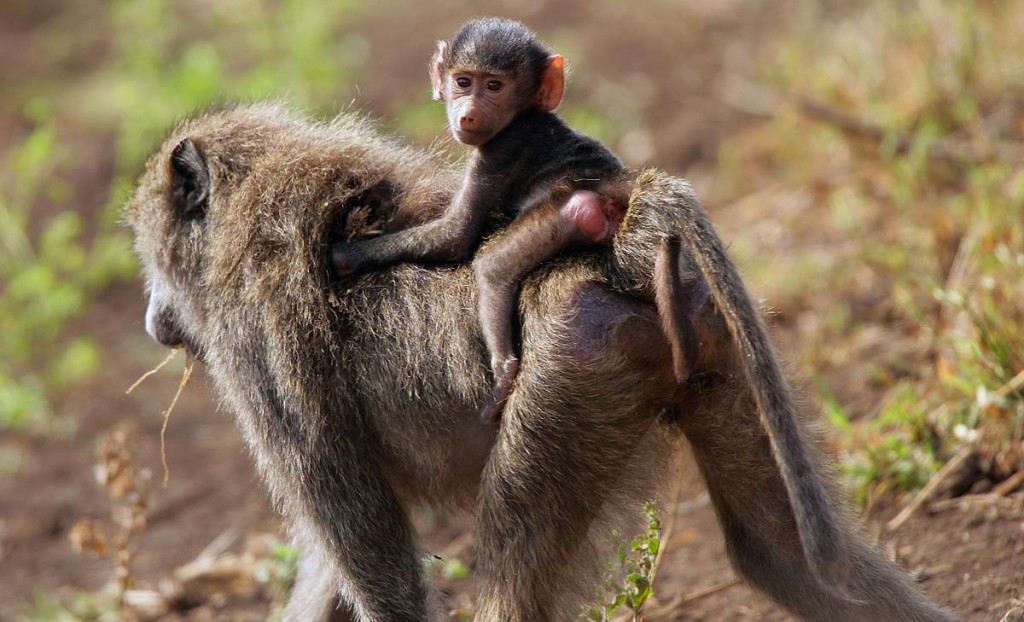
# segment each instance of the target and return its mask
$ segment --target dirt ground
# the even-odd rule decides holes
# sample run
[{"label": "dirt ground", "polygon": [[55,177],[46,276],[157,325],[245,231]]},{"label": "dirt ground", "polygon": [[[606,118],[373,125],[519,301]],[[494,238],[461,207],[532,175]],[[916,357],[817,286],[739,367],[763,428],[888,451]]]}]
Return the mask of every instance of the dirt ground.
[{"label": "dirt ground", "polygon": [[[160,441],[161,413],[179,386],[181,359],[126,396],[125,388],[165,355],[144,333],[142,285],[116,285],[103,292],[76,330],[96,336],[105,349],[103,371],[68,397],[61,406],[73,425],[53,439],[3,430],[0,451],[20,457],[17,470],[0,478],[0,620],[21,620],[37,591],[71,598],[76,590],[99,590],[111,577],[112,565],[71,551],[68,532],[79,518],[105,516],[108,505],[92,474],[97,439],[119,422],[134,426],[139,464],[155,473],[148,529],[138,537],[134,572],[140,587],[154,588],[215,541],[236,552],[253,533],[283,533],[229,414],[219,410],[201,372],[194,377],[172,415],[166,435],[170,485],[161,488]],[[613,148],[692,179],[715,218],[716,204],[724,199],[715,181],[716,153],[722,139],[760,120],[724,105],[718,96],[725,76],[741,65],[743,54],[764,54],[773,26],[785,13],[768,5],[726,0],[686,8],[670,2],[647,4],[645,11],[631,11],[628,4],[601,3],[591,6],[579,0],[550,3],[489,1],[486,12],[508,14],[553,31],[564,32],[586,62],[568,95],[605,103],[604,114],[644,119],[644,132]],[[932,598],[961,612],[966,621],[999,621],[1024,593],[1024,499],[1012,496],[996,501],[977,496],[937,511],[920,511],[897,532],[884,531],[884,524],[899,508],[881,503],[867,519],[865,528],[916,577]],[[656,583],[657,600],[649,606],[649,620],[698,621],[779,621],[792,619],[764,598],[741,585],[722,587],[733,580],[716,522],[693,468],[685,467],[674,525]],[[360,81],[355,104],[386,120],[406,101],[426,90],[425,56],[436,40],[471,14],[456,2],[437,9],[387,2],[352,25],[367,37],[373,71]],[[111,138],[69,126],[61,134],[74,153],[89,155],[71,180],[80,210],[95,214],[105,199],[112,155]],[[269,605],[263,597],[247,602],[209,602],[162,619],[264,619]],[[464,551],[466,518],[419,516],[427,551]],[[746,213],[742,223],[716,220],[726,240],[756,235],[772,216]],[[21,23],[0,24],[0,50],[19,50],[18,42],[31,35],[34,15],[23,15]],[[456,607],[471,593],[471,580],[439,579]],[[10,107],[0,105],[0,139],[18,135],[19,122]],[[608,91],[611,84],[633,84],[637,97],[620,108]],[[19,72],[48,70],[28,63],[22,66],[0,53],[0,68],[13,80]],[[794,347],[786,338],[785,305],[777,324],[784,350]],[[583,79],[584,71],[601,77]]]}]

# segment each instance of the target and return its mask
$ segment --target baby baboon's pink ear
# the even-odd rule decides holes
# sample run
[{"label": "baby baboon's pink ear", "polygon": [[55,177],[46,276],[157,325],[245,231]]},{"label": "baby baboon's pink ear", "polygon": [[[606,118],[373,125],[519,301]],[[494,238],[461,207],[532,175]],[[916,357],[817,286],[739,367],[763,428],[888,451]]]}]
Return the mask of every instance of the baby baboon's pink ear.
[{"label": "baby baboon's pink ear", "polygon": [[564,72],[564,57],[556,54],[548,58],[542,77],[540,87],[538,91],[536,104],[539,109],[550,112],[556,109],[561,102],[564,92],[565,81]]}]

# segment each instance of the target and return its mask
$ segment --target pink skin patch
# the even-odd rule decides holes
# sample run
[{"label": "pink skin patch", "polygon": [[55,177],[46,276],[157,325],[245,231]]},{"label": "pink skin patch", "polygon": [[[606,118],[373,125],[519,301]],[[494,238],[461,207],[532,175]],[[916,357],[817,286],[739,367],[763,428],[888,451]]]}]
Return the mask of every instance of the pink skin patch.
[{"label": "pink skin patch", "polygon": [[576,190],[559,210],[562,216],[572,223],[588,238],[595,242],[604,242],[609,240],[619,228],[623,218],[622,210],[604,196],[589,190]]}]

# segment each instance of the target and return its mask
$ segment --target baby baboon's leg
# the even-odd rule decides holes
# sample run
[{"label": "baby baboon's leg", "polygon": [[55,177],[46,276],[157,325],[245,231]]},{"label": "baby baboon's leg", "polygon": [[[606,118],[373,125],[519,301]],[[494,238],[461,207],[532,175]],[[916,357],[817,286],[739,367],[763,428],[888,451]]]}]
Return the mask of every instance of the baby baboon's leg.
[{"label": "baby baboon's leg", "polygon": [[857,535],[850,532],[851,562],[848,599],[834,592],[814,577],[803,553],[784,483],[753,401],[738,372],[725,372],[681,394],[675,415],[692,446],[725,535],[727,550],[735,568],[751,585],[805,620],[829,622],[874,622],[879,620],[909,622],[951,622],[958,618],[926,600],[905,573]]},{"label": "baby baboon's leg", "polygon": [[519,370],[519,359],[515,344],[514,322],[516,301],[523,278],[531,271],[571,243],[575,235],[575,228],[554,207],[546,206],[525,214],[511,224],[502,237],[479,251],[473,263],[478,302],[478,315],[483,339],[488,351],[494,383],[491,395],[481,411],[481,416],[485,421],[494,422],[499,418]]},{"label": "baby baboon's leg", "polygon": [[622,213],[607,199],[591,191],[575,191],[562,206],[549,202],[526,212],[511,224],[500,238],[480,251],[473,263],[478,299],[478,314],[484,341],[487,347],[495,383],[489,400],[480,413],[485,420],[493,422],[498,419],[519,370],[519,361],[515,344],[514,318],[517,296],[523,279],[541,264],[575,243],[609,241],[622,220]]},{"label": "baby baboon's leg", "polygon": [[[546,279],[551,286],[525,306],[531,311],[524,315],[524,351],[530,358],[523,367],[520,383],[509,401],[496,444],[484,473],[477,514],[477,620],[483,622],[554,622],[574,618],[573,601],[584,575],[593,580],[593,566],[585,562],[591,527],[614,497],[616,506],[639,507],[654,494],[639,489],[660,482],[660,467],[633,465],[639,451],[657,461],[673,453],[650,440],[660,408],[655,402],[674,391],[675,383],[669,364],[671,355],[652,308],[588,283],[563,295],[576,301],[570,310],[546,308],[537,302],[558,295],[558,277]],[[569,314],[574,318],[567,324],[536,319]],[[628,477],[634,468],[650,476]]]}]

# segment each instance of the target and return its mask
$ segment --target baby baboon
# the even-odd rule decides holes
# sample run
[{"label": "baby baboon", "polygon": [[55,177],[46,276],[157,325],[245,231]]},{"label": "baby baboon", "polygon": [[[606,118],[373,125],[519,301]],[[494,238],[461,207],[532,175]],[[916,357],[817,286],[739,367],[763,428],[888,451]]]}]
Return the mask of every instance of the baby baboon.
[{"label": "baby baboon", "polygon": [[[336,246],[332,255],[340,275],[400,261],[460,261],[472,256],[492,214],[499,213],[515,218],[501,238],[477,253],[474,263],[478,300],[478,314],[495,381],[491,397],[481,413],[488,422],[497,420],[519,370],[513,326],[516,299],[523,277],[559,252],[575,244],[607,243],[618,229],[625,207],[592,190],[622,171],[621,161],[600,143],[569,128],[553,111],[560,105],[564,90],[563,57],[550,52],[523,23],[497,18],[482,18],[465,23],[450,40],[439,42],[431,73],[434,98],[444,102],[451,132],[462,143],[477,147],[471,154],[462,186],[441,218],[417,227],[347,246]],[[563,186],[553,194],[555,184]]]},{"label": "baby baboon", "polygon": [[[703,304],[693,316],[698,355],[690,379],[680,386],[672,371],[672,356],[650,296],[656,258],[666,237],[681,236],[676,210],[700,210],[684,183],[654,171],[636,179],[625,220],[613,246],[564,257],[526,278],[521,297],[524,369],[498,429],[479,420],[478,408],[489,392],[486,353],[479,343],[479,324],[464,310],[472,305],[473,277],[468,266],[428,269],[411,265],[394,266],[349,283],[332,283],[328,247],[333,240],[428,221],[450,201],[456,180],[429,155],[380,137],[362,120],[344,117],[327,124],[311,124],[275,106],[254,106],[207,114],[179,125],[149,164],[127,209],[150,294],[146,328],[161,344],[186,347],[202,358],[226,407],[235,414],[262,476],[306,551],[286,620],[424,621],[444,619],[436,593],[425,581],[408,513],[417,503],[475,509],[476,520],[477,620],[530,622],[574,620],[582,601],[591,601],[607,558],[610,528],[636,534],[640,502],[658,496],[685,433],[705,477],[737,570],[758,589],[806,620],[940,622],[956,618],[923,598],[900,570],[850,530],[849,599],[823,586],[803,554],[792,506],[737,350],[716,307]],[[684,283],[699,274],[684,245],[674,268]]]}]

